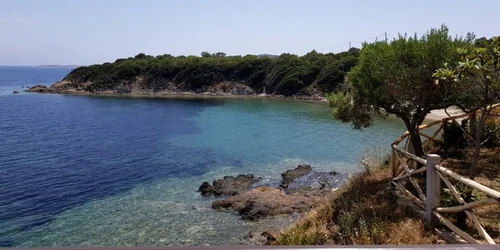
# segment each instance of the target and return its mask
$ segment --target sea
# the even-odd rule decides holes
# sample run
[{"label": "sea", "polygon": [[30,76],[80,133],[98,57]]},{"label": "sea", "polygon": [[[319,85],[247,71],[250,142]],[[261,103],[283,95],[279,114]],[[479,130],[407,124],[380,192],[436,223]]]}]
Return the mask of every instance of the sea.
[{"label": "sea", "polygon": [[72,70],[64,68],[21,67],[0,67],[0,247],[113,246],[246,245],[249,232],[263,226],[261,222],[244,221],[235,213],[212,210],[211,205],[215,198],[201,197],[197,190],[201,183],[230,175],[250,173],[262,177],[264,182],[279,182],[281,173],[300,164],[309,164],[317,171],[336,171],[350,176],[362,170],[361,159],[372,151],[390,152],[390,143],[405,131],[404,126],[395,119],[377,119],[370,128],[355,131],[351,125],[334,120],[326,102],[262,99],[151,99],[77,96],[29,93],[23,92],[29,86],[40,84],[49,85],[61,79]]}]

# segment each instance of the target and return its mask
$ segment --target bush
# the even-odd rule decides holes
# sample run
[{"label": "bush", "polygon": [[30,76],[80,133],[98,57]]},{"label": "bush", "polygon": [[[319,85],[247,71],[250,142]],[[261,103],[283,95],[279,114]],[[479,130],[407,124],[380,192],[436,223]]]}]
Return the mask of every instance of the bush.
[{"label": "bush", "polygon": [[493,122],[489,122],[491,123],[486,123],[483,129],[482,137],[481,141],[489,140],[484,144],[484,146],[491,147],[500,147],[500,124]]},{"label": "bush", "polygon": [[443,138],[443,148],[446,154],[450,152],[454,152],[465,149],[467,146],[467,139],[465,136],[463,129],[465,129],[465,125],[459,125],[456,121],[452,121],[454,122],[444,124],[443,129],[442,140]]}]

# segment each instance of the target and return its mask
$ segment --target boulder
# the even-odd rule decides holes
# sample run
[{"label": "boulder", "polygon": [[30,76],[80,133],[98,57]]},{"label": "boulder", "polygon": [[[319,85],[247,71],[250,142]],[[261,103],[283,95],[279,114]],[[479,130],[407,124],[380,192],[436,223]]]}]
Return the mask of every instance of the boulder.
[{"label": "boulder", "polygon": [[281,175],[283,179],[280,185],[280,187],[285,188],[287,188],[290,183],[294,180],[312,171],[312,169],[310,165],[298,165],[295,169],[291,170],[287,170],[287,171],[281,174]]},{"label": "boulder", "polygon": [[308,211],[312,208],[320,204],[324,196],[327,192],[313,192],[306,194],[292,194],[288,195],[282,190],[278,188],[264,187],[258,187],[247,192],[230,197],[223,200],[214,201],[211,206],[215,209],[228,209],[236,211],[241,215],[243,219],[250,220],[255,220],[271,216],[283,214],[301,213]]},{"label": "boulder", "polygon": [[35,86],[34,86],[28,89],[27,92],[47,92],[50,90],[46,87],[48,86],[42,85],[37,85]]},{"label": "boulder", "polygon": [[332,172],[310,172],[300,177],[293,180],[288,186],[286,190],[287,193],[305,193],[311,191],[311,190],[336,189],[343,185],[347,179],[347,176],[334,171]]},{"label": "boulder", "polygon": [[16,91],[13,91],[13,94],[18,94],[20,92]]},{"label": "boulder", "polygon": [[205,196],[210,195],[213,193],[213,187],[207,182],[203,182],[201,186],[200,186],[198,190],[201,194],[201,195]]},{"label": "boulder", "polygon": [[255,94],[255,91],[251,88],[248,86],[240,84],[238,84],[231,89],[230,93],[234,95],[250,95]]},{"label": "boulder", "polygon": [[258,182],[260,178],[258,178],[251,174],[241,174],[236,177],[230,176],[226,176],[222,179],[214,180],[212,186],[208,182],[204,182],[199,188],[199,192],[203,195],[208,196],[212,195],[219,196],[223,195],[230,196],[239,194],[249,190],[254,183]]}]

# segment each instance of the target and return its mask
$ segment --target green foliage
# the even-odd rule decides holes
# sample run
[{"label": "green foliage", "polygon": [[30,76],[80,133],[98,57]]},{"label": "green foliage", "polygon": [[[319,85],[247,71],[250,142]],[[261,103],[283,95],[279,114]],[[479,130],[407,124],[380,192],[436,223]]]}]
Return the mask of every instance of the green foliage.
[{"label": "green foliage", "polygon": [[[423,121],[425,117],[431,110],[443,108],[443,101],[431,76],[438,69],[446,62],[458,58],[457,48],[466,42],[461,39],[452,39],[448,34],[448,28],[444,25],[439,29],[432,29],[421,37],[413,36],[414,37],[400,36],[390,42],[377,42],[364,45],[360,55],[358,65],[349,72],[347,77],[350,83],[349,90],[353,96],[351,104],[352,108],[341,109],[348,112],[359,110],[369,116],[374,113],[393,114],[402,119],[410,134],[411,140],[417,155],[423,155],[421,139],[416,132],[418,127]],[[350,116],[355,127],[363,127],[358,124],[365,124],[366,116],[361,115]]]},{"label": "green foliage", "polygon": [[268,94],[290,95],[297,94],[306,88],[312,86],[321,91],[333,91],[344,82],[344,78],[347,73],[357,62],[359,50],[354,48],[348,51],[337,54],[324,54],[313,51],[301,57],[290,54],[283,54],[278,57],[260,57],[252,55],[243,56],[227,56],[223,51],[211,54],[205,51],[201,53],[201,57],[193,56],[182,56],[174,57],[168,54],[155,57],[141,53],[134,57],[118,59],[114,62],[77,68],[67,75],[64,80],[70,81],[72,87],[86,86],[86,90],[94,92],[115,88],[122,85],[132,84],[139,77],[146,79],[145,86],[156,91],[165,89],[168,82],[172,82],[186,91],[193,91],[219,83],[229,81],[241,83],[250,86],[260,93],[265,87]]},{"label": "green foliage", "polygon": [[460,150],[465,149],[467,146],[467,140],[464,134],[464,132],[460,127],[461,125],[454,121],[453,122],[444,124],[442,137],[444,145],[443,144],[445,152]]},{"label": "green foliage", "polygon": [[369,110],[366,110],[366,107],[357,107],[351,103],[354,103],[353,97],[350,92],[338,92],[334,93],[326,94],[326,98],[329,103],[329,105],[333,110],[333,114],[335,118],[343,122],[355,121],[352,124],[357,128],[365,128],[371,125],[372,121]]},{"label": "green foliage", "polygon": [[439,80],[439,84],[444,91],[444,95],[456,105],[469,112],[480,110],[487,111],[487,105],[500,102],[500,37],[494,37],[489,40],[483,38],[476,41],[476,45],[470,45],[458,50],[460,57],[456,66],[446,64],[432,75]]},{"label": "green foliage", "polygon": [[490,123],[486,123],[482,131],[482,136],[481,141],[485,142],[483,146],[492,147],[500,147],[500,124],[493,122],[488,122]]}]

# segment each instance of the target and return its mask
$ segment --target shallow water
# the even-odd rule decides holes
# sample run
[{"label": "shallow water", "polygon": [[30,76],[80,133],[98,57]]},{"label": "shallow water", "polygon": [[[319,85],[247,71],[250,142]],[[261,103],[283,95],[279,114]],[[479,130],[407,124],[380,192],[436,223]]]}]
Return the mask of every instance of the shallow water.
[{"label": "shallow water", "polygon": [[379,120],[371,128],[360,131],[352,130],[351,126],[334,121],[326,104],[279,100],[221,100],[188,100],[105,98],[20,93],[14,96],[12,90],[22,90],[21,85],[49,84],[64,77],[69,69],[53,69],[0,67],[0,246],[150,246],[173,245],[229,245],[246,243],[244,236],[261,225],[240,220],[236,214],[213,211],[210,207],[212,199],[200,197],[196,190],[201,183],[228,175],[250,173],[263,177],[270,182],[278,181],[282,172],[302,163],[311,164],[315,170],[332,171],[349,174],[359,170],[360,153],[366,148],[386,147],[405,130],[399,123],[389,120]]}]

